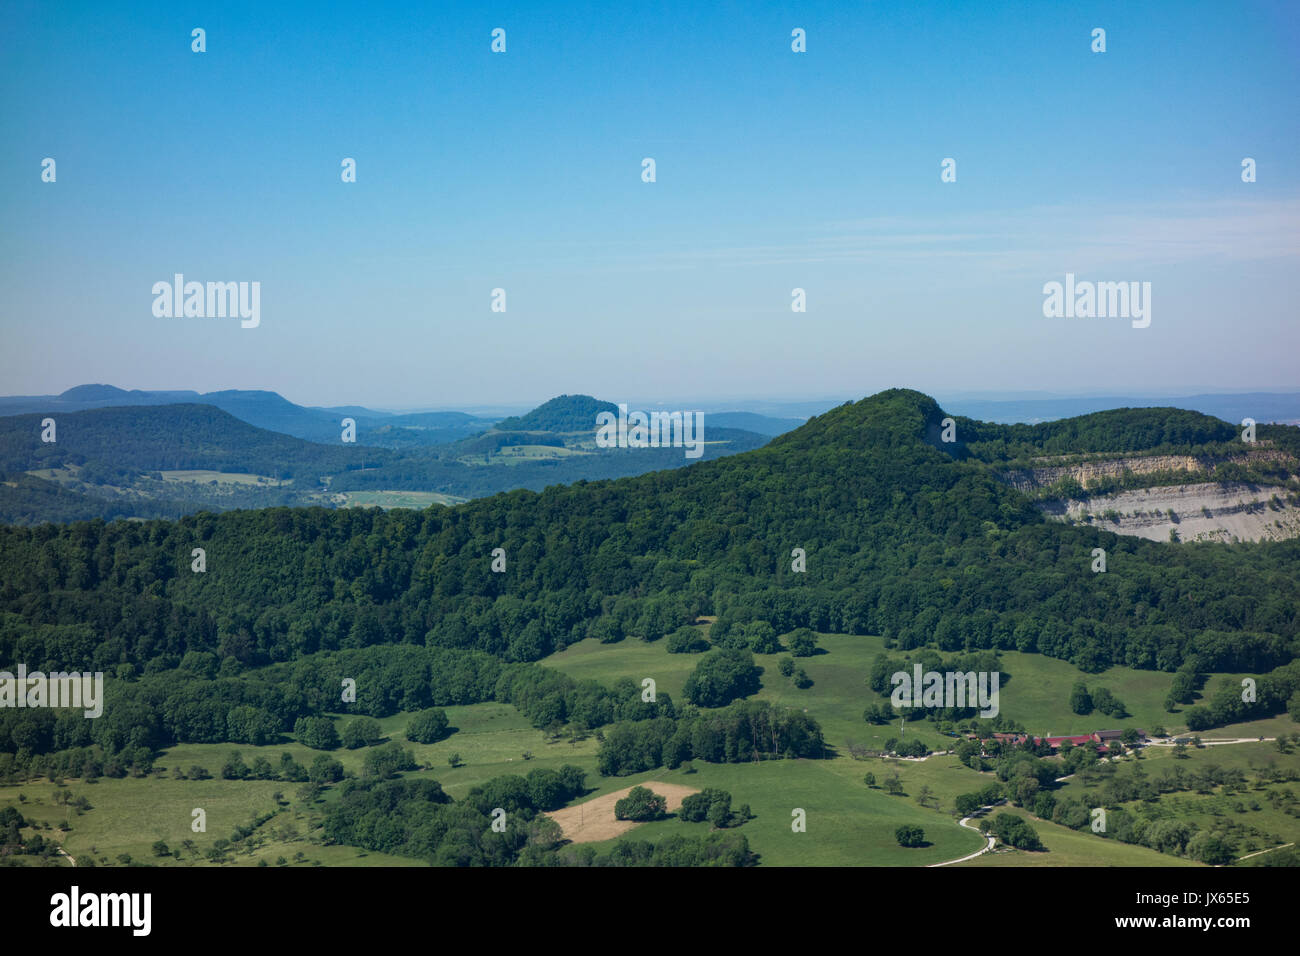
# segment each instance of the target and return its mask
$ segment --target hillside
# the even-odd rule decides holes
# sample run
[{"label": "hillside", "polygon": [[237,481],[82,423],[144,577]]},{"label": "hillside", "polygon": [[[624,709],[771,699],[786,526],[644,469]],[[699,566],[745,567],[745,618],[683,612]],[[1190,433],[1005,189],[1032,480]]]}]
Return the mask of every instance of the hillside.
[{"label": "hillside", "polygon": [[[728,860],[745,862],[750,844],[771,863],[945,863],[976,852],[984,839],[953,824],[952,807],[991,786],[1033,813],[1049,850],[1025,862],[1168,863],[1208,860],[1209,810],[1199,843],[1126,828],[1114,841],[1087,834],[1087,802],[1056,782],[1067,759],[1087,784],[1095,752],[1041,758],[1025,751],[987,758],[942,715],[910,714],[907,743],[924,751],[955,737],[956,753],[872,764],[889,792],[863,779],[861,752],[899,743],[863,704],[883,701],[876,678],[907,659],[1006,672],[1005,713],[993,722],[955,715],[962,732],[1111,726],[1112,712],[1066,718],[1067,688],[1076,683],[1122,692],[1140,720],[1174,712],[1169,724],[1194,729],[1300,714],[1298,541],[1173,546],[1050,521],[970,446],[942,442],[943,409],[918,392],[893,390],[835,409],[745,454],[632,477],[512,493],[422,512],[272,508],[153,521],[0,528],[0,659],[107,672],[103,717],[63,724],[47,710],[0,710],[0,775],[44,801],[47,771],[105,778],[74,841],[138,853],[152,841],[147,815],[155,805],[228,807],[235,796],[271,800],[277,760],[287,781],[339,743],[311,743],[322,723],[345,730],[356,713],[381,720],[368,747],[338,751],[358,778],[322,803],[319,785],[288,800],[304,827],[323,828],[329,843],[449,864],[507,862],[452,831],[486,832],[485,816],[496,805],[553,810],[593,796],[581,781],[517,799],[525,760],[528,784],[582,772],[600,794],[643,781],[724,788],[758,817],[740,829],[685,831],[682,820],[653,822],[632,834],[676,847],[674,833],[727,843]],[[417,745],[418,758],[380,741],[428,707],[453,708],[452,739]],[[694,700],[691,684],[706,661],[742,663],[752,682],[733,699]],[[1295,831],[1282,815],[1263,811],[1225,852],[1276,845]],[[1228,796],[1236,777],[1184,777],[1152,794],[1162,815],[1189,789]],[[805,626],[825,638],[788,681],[777,658]],[[831,824],[806,843],[789,843],[791,798]],[[924,826],[930,839],[922,857],[904,851],[890,835],[898,824]],[[1294,757],[1248,766],[1259,783],[1292,779]],[[340,715],[339,674],[354,678],[364,693]],[[706,654],[673,653],[682,632],[712,648]],[[143,782],[160,752],[174,770],[171,778]],[[207,794],[202,773],[245,779]],[[1257,700],[1241,701],[1239,674],[1257,678]],[[1090,572],[1094,547],[1109,550],[1107,574]],[[641,698],[642,674],[662,680],[656,700]],[[793,548],[806,550],[806,572],[791,568]],[[194,547],[205,551],[203,574],[190,568]],[[748,641],[767,632],[766,648],[749,653]],[[1163,442],[1155,421],[1134,426]],[[256,769],[233,761],[233,742]],[[635,852],[624,843],[592,852]],[[1032,781],[1011,772],[1022,759]],[[1230,678],[1211,692],[1210,674]],[[495,548],[507,563],[492,573]],[[275,848],[293,840],[268,832]]]},{"label": "hillside", "polygon": [[201,404],[213,406],[253,426],[321,444],[338,441],[344,416],[356,420],[359,442],[380,447],[420,447],[447,443],[481,432],[493,422],[459,412],[392,414],[355,406],[343,408],[316,408],[297,405],[272,390],[225,390],[209,392],[125,390],[107,384],[75,386],[56,396],[24,396],[0,397],[0,415],[41,414],[63,414],[107,407]]},{"label": "hillside", "polygon": [[1300,424],[1300,391],[1224,394],[1195,394],[1159,400],[1145,399],[1130,396],[1062,397],[987,398],[980,396],[967,396],[945,403],[950,411],[989,422],[1014,423],[1036,423],[1085,415],[1099,410],[1150,407],[1173,407],[1197,411],[1235,424],[1248,417],[1258,422]]},{"label": "hillside", "polygon": [[[37,593],[86,576],[78,565],[99,548],[140,550],[132,566],[154,568],[167,598],[206,614],[246,613],[250,622],[275,601],[281,625],[249,625],[244,659],[266,659],[285,639],[284,622],[314,619],[323,599],[346,631],[362,610],[353,601],[322,596],[324,581],[352,580],[375,606],[365,643],[414,640],[474,647],[516,659],[536,659],[594,629],[665,632],[694,613],[726,610],[778,626],[880,634],[904,649],[934,640],[943,649],[1003,647],[1060,657],[1090,671],[1121,662],[1136,668],[1175,668],[1193,653],[1206,669],[1272,668],[1290,660],[1300,585],[1293,572],[1300,542],[1286,541],[1240,549],[1176,547],[1047,521],[1032,501],[971,458],[957,458],[937,438],[943,413],[929,397],[897,389],[830,412],[756,450],[675,470],[500,496],[422,513],[237,512],[161,525],[147,546],[119,525],[92,526],[76,552],[35,560],[43,541],[20,529],[4,529],[0,542],[16,569],[9,593]],[[163,556],[182,555],[199,528],[221,565],[234,570],[195,581]],[[512,574],[484,574],[484,558],[499,546],[513,556]],[[1089,572],[1096,546],[1112,554],[1105,577]],[[807,550],[807,572],[791,573],[793,547]],[[1145,604],[1140,623],[1133,620],[1134,594]],[[347,555],[325,540],[348,540]],[[91,576],[111,591],[114,578]],[[38,566],[53,580],[30,578]],[[503,600],[514,608],[506,626]]]},{"label": "hillside", "polygon": [[618,406],[612,403],[601,401],[586,395],[562,395],[548,401],[525,415],[509,417],[497,423],[495,427],[500,431],[584,432],[590,433],[595,432],[597,417],[603,411],[618,415]]},{"label": "hillside", "polygon": [[360,466],[363,455],[375,462],[386,460],[392,454],[382,450],[339,444],[331,448],[250,425],[228,413],[208,404],[175,404],[151,407],[113,407],[57,415],[56,442],[41,441],[43,415],[31,414],[0,418],[0,458],[10,470],[50,469],[91,463],[114,472],[184,469],[253,472],[281,479],[310,479]]},{"label": "hillside", "polygon": [[[25,477],[0,484],[0,522],[29,523],[97,517],[177,517],[186,513],[289,505],[333,507],[375,501],[405,500],[392,493],[413,492],[439,500],[474,498],[522,488],[540,491],[549,485],[614,478],[693,464],[679,448],[596,449],[593,428],[578,434],[491,432],[429,448],[423,438],[403,439],[395,433],[412,428],[437,430],[450,421],[443,412],[394,417],[395,424],[368,431],[358,420],[356,443],[342,443],[338,424],[330,424],[327,442],[311,442],[252,425],[212,405],[192,403],[98,408],[86,411],[26,414],[0,418],[0,471]],[[716,429],[706,432],[703,461],[761,446],[767,437],[738,430]],[[42,420],[55,417],[57,442],[41,442]],[[386,437],[391,448],[366,446],[367,437]]]}]

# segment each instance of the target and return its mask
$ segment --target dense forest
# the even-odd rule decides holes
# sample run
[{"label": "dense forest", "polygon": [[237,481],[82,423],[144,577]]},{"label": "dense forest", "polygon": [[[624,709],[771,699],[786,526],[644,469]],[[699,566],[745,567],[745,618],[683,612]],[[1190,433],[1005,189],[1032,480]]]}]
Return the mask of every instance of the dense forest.
[{"label": "dense forest", "polygon": [[[1003,425],[956,417],[958,443],[972,456],[984,462],[1027,461],[1044,455],[1065,456],[1099,453],[1120,454],[1140,452],[1150,454],[1238,454],[1247,447],[1240,441],[1241,427],[1195,411],[1173,408],[1123,408],[1033,425],[1017,424]],[[1256,427],[1257,442],[1272,444],[1293,454],[1300,453],[1300,429],[1283,425],[1262,424]]]},{"label": "dense forest", "polygon": [[398,457],[400,453],[357,445],[317,444],[249,425],[210,404],[178,404],[146,407],[114,407],[48,416],[56,419],[56,442],[42,442],[41,413],[0,418],[0,460],[8,469],[17,471],[101,462],[114,468],[142,471],[194,469],[256,473],[279,479],[302,478],[315,485],[321,475],[384,463]]},{"label": "dense forest", "polygon": [[[106,751],[162,746],[173,740],[236,740],[259,720],[229,721],[235,707],[259,708],[276,732],[288,733],[297,717],[320,712],[337,690],[337,655],[394,651],[458,654],[455,667],[395,666],[375,674],[366,706],[378,713],[487,699],[514,701],[535,723],[688,720],[661,697],[664,713],[627,713],[636,688],[516,690],[555,679],[540,668],[515,668],[578,640],[660,639],[703,613],[774,628],[882,634],[900,652],[928,646],[947,652],[1011,649],[1057,657],[1091,672],[1116,664],[1167,671],[1275,673],[1257,702],[1232,708],[1233,719],[1276,712],[1292,697],[1300,586],[1300,543],[1169,545],[1047,522],[1027,498],[937,440],[943,411],[923,394],[896,390],[834,410],[746,455],[619,480],[504,494],[453,508],[406,511],[287,509],[195,515],[178,520],[0,528],[0,658],[46,669],[100,670],[110,675],[109,696],[123,695],[92,731],[24,726],[36,750],[95,745]],[[1117,427],[1159,439],[1159,409],[1102,414]],[[439,675],[479,672],[462,695],[438,692]],[[1091,574],[1091,550],[1108,549],[1108,573]],[[792,570],[792,550],[806,550],[806,572]],[[194,548],[205,551],[206,571],[192,571]],[[491,570],[496,548],[504,549],[505,571]]]}]

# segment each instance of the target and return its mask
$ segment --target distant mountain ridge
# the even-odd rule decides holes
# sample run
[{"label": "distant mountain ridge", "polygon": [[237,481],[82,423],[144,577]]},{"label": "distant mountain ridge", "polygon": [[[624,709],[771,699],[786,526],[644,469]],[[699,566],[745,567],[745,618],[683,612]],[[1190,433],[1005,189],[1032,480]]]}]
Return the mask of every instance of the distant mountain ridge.
[{"label": "distant mountain ridge", "polygon": [[309,441],[327,443],[339,440],[344,416],[355,419],[360,439],[378,447],[403,448],[444,444],[486,431],[494,422],[456,411],[405,414],[401,415],[375,411],[359,406],[324,408],[299,406],[271,390],[224,390],[202,393],[190,390],[164,391],[126,390],[107,384],[78,385],[56,396],[24,396],[0,397],[0,416],[24,414],[86,411],[104,407],[168,405],[181,403],[212,405],[251,425]]},{"label": "distant mountain ridge", "polygon": [[[420,413],[391,417],[376,425],[357,417],[356,442],[344,442],[339,418],[331,415],[319,442],[248,423],[251,408],[262,413],[278,408],[295,415],[305,410],[270,392],[211,393],[231,410],[196,401],[120,406],[124,392],[111,386],[84,386],[59,408],[51,402],[35,412],[0,417],[0,522],[33,523],[103,517],[174,517],[199,511],[290,506],[369,504],[387,502],[390,506],[419,507],[524,488],[538,491],[550,485],[615,478],[691,465],[680,448],[597,449],[594,418],[575,433],[483,430],[477,421],[471,435],[434,446],[402,440],[401,432],[438,424],[463,413]],[[705,434],[704,460],[759,448],[768,436],[735,429],[715,428]],[[582,421],[553,416],[556,408],[576,414],[585,406],[602,404],[589,397],[584,403],[560,402],[530,419],[533,423]],[[55,420],[56,441],[42,441],[43,421]],[[80,400],[95,406],[76,411]]]}]

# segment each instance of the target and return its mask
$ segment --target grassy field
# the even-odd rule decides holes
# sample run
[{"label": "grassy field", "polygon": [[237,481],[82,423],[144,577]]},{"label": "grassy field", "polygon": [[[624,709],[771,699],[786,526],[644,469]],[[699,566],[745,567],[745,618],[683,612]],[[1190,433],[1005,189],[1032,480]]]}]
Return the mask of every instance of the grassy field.
[{"label": "grassy field", "polygon": [[[756,816],[742,828],[763,865],[926,865],[965,856],[984,846],[980,834],[958,826],[952,811],[956,796],[980,789],[995,776],[970,770],[946,752],[920,760],[850,757],[848,740],[874,750],[899,731],[898,723],[879,727],[863,722],[862,709],[882,699],[865,685],[872,658],[884,650],[881,638],[822,634],[819,654],[799,661],[814,683],[802,691],[778,673],[776,654],[756,657],[765,670],[758,698],[806,711],[821,723],[832,759],[716,765],[695,761],[691,772],[662,768],[633,776],[602,778],[596,772],[598,744],[595,734],[577,739],[547,736],[506,703],[446,708],[453,732],[434,745],[410,744],[402,735],[410,713],[379,720],[385,736],[412,750],[420,768],[406,776],[438,780],[454,800],[493,777],[573,764],[587,771],[588,800],[650,779],[697,789],[714,786],[731,792],[734,806],[748,803]],[[228,856],[225,865],[346,865],[412,865],[420,862],[319,843],[322,802],[305,806],[294,782],[217,780],[230,751],[237,748],[248,766],[260,755],[277,767],[283,752],[307,766],[319,753],[295,742],[260,747],[200,744],[178,745],[159,755],[153,776],[86,783],[73,779],[59,787],[47,780],[0,788],[0,806],[14,805],[29,819],[69,831],[42,830],[73,854],[113,865],[120,855],[165,865],[209,865],[203,853],[260,815],[275,814],[258,828],[248,851]],[[1170,675],[1115,668],[1102,675],[1083,675],[1067,663],[1010,652],[1002,658],[1013,679],[1002,689],[1001,709],[1035,732],[1084,732],[1104,726],[1178,726],[1161,710]],[[667,653],[665,643],[629,639],[610,646],[584,640],[542,662],[580,679],[655,678],[659,690],[681,700],[682,686],[701,655]],[[1188,861],[1034,819],[1033,824],[1050,853],[998,852],[961,865],[1179,866]],[[1237,795],[1181,793],[1161,797],[1156,813],[1170,812],[1207,828],[1230,818],[1254,828],[1257,848],[1300,838],[1300,821],[1254,791]],[[1285,755],[1269,742],[1192,749],[1183,767],[1234,766],[1249,772],[1262,767],[1300,768],[1300,747]],[[1091,687],[1106,686],[1125,701],[1135,717],[1122,721],[1068,715],[1063,704],[1074,681],[1083,678]],[[1206,732],[1204,739],[1291,734],[1300,729],[1288,716]],[[706,833],[708,824],[687,824],[672,818],[638,827],[621,839],[656,840],[668,833]],[[899,848],[893,832],[902,824],[922,826],[929,845],[914,849]],[[1148,748],[1139,762],[1149,776],[1174,763],[1172,748]],[[1061,787],[1060,795],[1093,799],[1101,784],[1076,775]],[[953,741],[919,720],[905,730],[944,751]],[[93,808],[80,814],[55,799],[58,788],[88,799]],[[331,752],[352,773],[361,774],[365,750]],[[193,840],[180,859],[153,857],[152,844],[159,839],[173,849]],[[205,768],[214,780],[173,779],[174,767],[188,774],[195,765]],[[207,833],[191,833],[191,811],[201,807],[207,813]],[[891,796],[879,786],[895,772],[904,792]],[[806,812],[806,833],[791,830],[792,811]],[[332,787],[321,798],[324,804],[338,798]],[[863,783],[866,773],[875,775],[875,789]],[[340,730],[350,715],[333,715]]]},{"label": "grassy field", "polygon": [[[1116,667],[1091,675],[1062,660],[1007,650],[1001,654],[1002,670],[1011,676],[999,689],[1000,713],[1022,724],[1028,732],[1044,736],[1082,734],[1101,729],[1133,727],[1147,730],[1160,725],[1172,733],[1185,733],[1184,707],[1171,714],[1163,706],[1172,682],[1172,673]],[[875,726],[864,724],[861,713],[870,704],[888,702],[865,685],[873,657],[888,652],[879,636],[820,634],[818,655],[798,661],[815,683],[801,691],[775,669],[781,655],[755,655],[755,661],[765,669],[759,697],[785,706],[813,708],[830,744],[838,747],[851,738],[870,747],[898,735],[899,725]],[[698,661],[699,654],[669,654],[663,641],[648,643],[631,638],[615,644],[601,644],[590,638],[549,657],[543,663],[580,679],[594,679],[608,683],[619,677],[654,677],[658,689],[680,699],[681,688]],[[1091,690],[1105,687],[1124,702],[1130,716],[1118,720],[1097,711],[1080,716],[1064,706],[1075,683],[1082,681]],[[1271,736],[1286,726],[1291,733],[1300,728],[1286,716],[1240,725],[1231,730],[1211,731],[1205,735]],[[934,725],[917,723],[908,728],[935,748],[949,740],[931,729]],[[1206,683],[1208,692],[1220,678],[1216,674]],[[1243,675],[1225,675],[1237,683]]]},{"label": "grassy field", "polygon": [[275,486],[291,484],[287,481],[282,482],[274,478],[250,473],[231,473],[206,470],[171,470],[159,472],[165,482],[196,482],[205,484],[212,481],[219,483]]},{"label": "grassy field", "polygon": [[1025,851],[1003,846],[973,859],[954,866],[962,867],[1035,866],[1087,866],[1199,867],[1204,865],[1194,861],[1172,856],[1144,847],[1105,839],[1086,830],[1082,832],[1042,820],[1022,809],[1003,805],[995,809],[991,813],[1008,812],[1028,820],[1046,848],[1045,852]]},{"label": "grassy field", "polygon": [[[865,724],[862,712],[869,703],[887,701],[866,685],[872,659],[884,650],[882,638],[841,635],[820,635],[820,654],[798,661],[815,683],[810,688],[800,689],[777,671],[778,660],[785,654],[755,655],[755,662],[764,669],[758,698],[783,706],[810,710],[821,724],[828,744],[839,749],[850,739],[878,748],[889,738],[899,736],[898,722],[884,727]],[[549,657],[542,662],[577,679],[592,679],[608,684],[621,677],[631,677],[638,683],[647,676],[655,679],[657,692],[668,693],[675,701],[682,702],[682,688],[701,658],[701,654],[669,654],[664,641],[649,643],[630,638],[615,644],[602,644],[590,638]],[[945,746],[952,740],[935,732],[931,724],[912,724],[906,732],[917,734],[933,747]]]},{"label": "grassy field", "polygon": [[342,507],[366,507],[424,509],[435,503],[448,506],[461,503],[467,499],[435,492],[392,490],[379,490],[377,491],[353,491],[340,494],[343,499]]},{"label": "grassy field", "polygon": [[499,459],[530,459],[534,460],[551,459],[557,459],[589,454],[581,450],[561,446],[541,445],[507,445],[497,450],[493,457]]},{"label": "grassy field", "polygon": [[[696,773],[661,770],[603,781],[612,791],[644,780],[657,779],[694,788],[716,787],[731,792],[733,809],[747,803],[756,816],[741,828],[763,865],[867,865],[918,866],[956,858],[979,849],[984,842],[977,833],[957,827],[949,815],[922,808],[912,800],[869,789],[860,781],[862,764],[842,759],[833,761],[802,760],[720,765],[695,762]],[[708,832],[708,823],[688,824],[674,818],[641,825],[625,838],[653,841],[672,833],[699,835]],[[929,846],[910,849],[899,847],[893,831],[902,824],[922,826]],[[802,809],[806,816],[806,832],[793,832],[793,810]],[[598,852],[607,852],[610,843],[595,843]]]},{"label": "grassy field", "polygon": [[[1002,653],[1003,669],[1012,676],[1000,691],[1001,711],[1025,726],[1027,731],[1044,736],[1058,736],[1089,733],[1095,730],[1125,727],[1149,728],[1161,724],[1171,731],[1185,729],[1178,715],[1165,712],[1163,706],[1174,676],[1170,673],[1114,667],[1097,674],[1086,674],[1067,662],[1040,655],[1010,651]],[[1091,691],[1107,688],[1125,704],[1130,716],[1119,720],[1096,711],[1088,715],[1074,715],[1066,705],[1073,685],[1081,680]]]},{"label": "grassy field", "polygon": [[[281,855],[292,865],[418,865],[421,861],[347,847],[320,845],[311,831],[319,823],[321,805],[306,806],[296,797],[300,784],[285,781],[219,780],[221,768],[231,751],[238,749],[246,765],[262,755],[276,767],[286,751],[306,767],[319,752],[294,742],[258,747],[210,744],[181,744],[161,753],[149,778],[102,779],[90,784],[71,777],[60,787],[47,780],[0,788],[0,806],[15,806],[26,818],[56,827],[65,822],[70,831],[42,830],[42,835],[61,843],[72,857],[92,856],[99,865],[116,864],[121,853],[135,861],[171,865],[211,865],[199,856],[183,850],[181,859],[153,857],[152,844],[160,839],[176,850],[189,838],[201,853],[259,815],[279,811],[256,832],[267,842],[250,853],[231,854],[226,865],[255,865],[264,858],[272,866]],[[413,744],[400,735],[412,715],[401,714],[379,721],[387,737],[414,751],[418,764],[429,768],[406,775],[438,779],[452,798],[462,798],[475,785],[505,773],[526,773],[537,766],[557,769],[568,762],[581,767],[594,779],[596,742],[592,738],[576,743],[550,741],[508,705],[488,704],[446,708],[453,732],[450,737],[431,745]],[[359,776],[366,750],[335,750],[329,754]],[[88,800],[93,808],[83,813],[55,802],[54,791],[65,789]],[[172,779],[172,768],[179,767],[188,775],[193,766],[202,766],[214,779]],[[206,811],[206,833],[195,833],[190,830],[195,807]],[[452,769],[447,759],[457,753],[463,765]],[[350,717],[336,714],[336,723],[340,728]],[[324,796],[326,803],[338,796],[332,788]],[[306,856],[302,863],[293,862],[300,851]]]}]

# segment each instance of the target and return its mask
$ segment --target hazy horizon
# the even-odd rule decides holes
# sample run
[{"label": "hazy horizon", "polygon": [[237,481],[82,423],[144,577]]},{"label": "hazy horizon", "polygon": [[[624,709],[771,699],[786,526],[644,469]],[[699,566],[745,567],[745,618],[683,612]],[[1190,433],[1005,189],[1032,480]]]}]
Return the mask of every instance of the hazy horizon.
[{"label": "hazy horizon", "polygon": [[[725,396],[705,396],[693,394],[648,397],[635,395],[615,398],[571,389],[551,395],[490,403],[465,402],[436,404],[422,403],[401,406],[367,401],[350,396],[341,396],[319,401],[305,401],[274,387],[197,389],[178,385],[144,388],[109,382],[80,382],[57,390],[27,393],[30,397],[59,395],[71,388],[89,385],[107,385],[127,391],[158,392],[196,392],[200,394],[228,391],[257,391],[272,392],[297,405],[309,408],[364,407],[373,411],[397,414],[443,411],[456,411],[513,415],[528,411],[562,395],[590,395],[598,400],[646,405],[711,406],[710,411],[749,411],[762,406],[824,405],[829,408],[847,401],[855,402],[891,388],[912,388],[930,395],[939,402],[1028,403],[1036,402],[1129,399],[1152,401],[1186,399],[1207,395],[1226,397],[1255,394],[1300,395],[1300,387],[1199,388],[1191,387],[1173,390],[1105,390],[1081,392],[980,390],[931,392],[905,384],[883,385],[855,395],[841,394],[768,395],[744,394]],[[773,411],[760,413],[786,418],[790,413]]]}]

